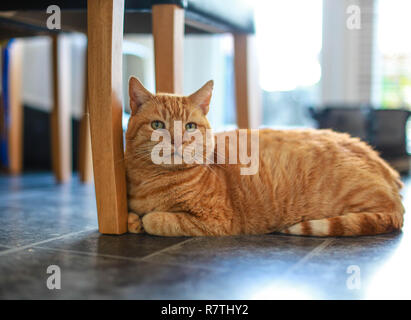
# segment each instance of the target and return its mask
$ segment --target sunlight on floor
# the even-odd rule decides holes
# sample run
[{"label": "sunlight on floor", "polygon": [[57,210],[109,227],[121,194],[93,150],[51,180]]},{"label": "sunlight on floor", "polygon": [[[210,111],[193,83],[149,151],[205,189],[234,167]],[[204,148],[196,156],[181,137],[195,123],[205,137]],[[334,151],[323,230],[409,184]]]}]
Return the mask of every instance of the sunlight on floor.
[{"label": "sunlight on floor", "polygon": [[307,288],[300,286],[296,284],[290,287],[290,283],[283,284],[279,283],[276,283],[256,291],[251,295],[250,299],[255,300],[286,300],[290,299],[297,300],[308,300],[319,299],[314,293],[316,291],[311,288]]},{"label": "sunlight on floor", "polygon": [[[388,259],[388,261],[382,265],[372,278],[367,287],[367,291],[364,298],[369,299],[409,299],[410,297],[411,277],[404,277],[411,269],[411,242],[410,213],[406,213],[405,218],[404,225],[400,242],[392,255]],[[404,199],[404,207],[408,209],[411,204],[411,189],[408,183],[403,191]]]}]

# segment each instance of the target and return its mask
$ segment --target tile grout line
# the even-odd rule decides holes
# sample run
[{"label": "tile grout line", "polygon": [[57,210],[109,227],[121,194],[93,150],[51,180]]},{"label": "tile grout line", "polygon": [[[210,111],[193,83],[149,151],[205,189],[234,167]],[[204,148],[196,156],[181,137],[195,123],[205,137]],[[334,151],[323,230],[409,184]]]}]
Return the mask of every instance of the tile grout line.
[{"label": "tile grout line", "polygon": [[29,248],[56,240],[59,240],[64,238],[82,233],[93,230],[95,230],[94,228],[90,228],[81,231],[69,233],[61,236],[51,238],[41,241],[29,244],[19,247],[14,247],[8,250],[2,251],[0,251],[0,256],[3,256],[7,254],[21,251],[26,249]]},{"label": "tile grout line", "polygon": [[302,265],[313,257],[317,255],[330,245],[336,240],[334,239],[329,239],[325,240],[308,253],[302,258],[289,268],[283,275],[285,277],[287,276]]},{"label": "tile grout line", "polygon": [[38,246],[34,246],[33,249],[39,249],[47,251],[48,250],[58,252],[76,254],[88,256],[99,257],[109,258],[125,260],[132,261],[137,261],[140,259],[136,258],[126,257],[114,255],[106,254],[102,254],[91,252],[83,251],[68,249],[64,249],[48,247]]},{"label": "tile grout line", "polygon": [[[33,249],[38,249],[46,251],[50,251],[66,253],[71,254],[76,254],[84,256],[97,257],[113,259],[129,261],[138,262],[150,262],[142,259],[145,257],[135,257],[135,258],[119,256],[118,255],[102,254],[91,252],[82,251],[67,249],[50,248],[50,247],[35,246]],[[210,268],[199,265],[188,265],[180,263],[160,262],[154,261],[156,262],[151,262],[160,265],[165,265],[182,267],[182,266],[190,268],[207,270],[210,271],[227,271],[227,269],[221,268]]]},{"label": "tile grout line", "polygon": [[162,249],[154,252],[143,257],[140,259],[143,261],[159,254],[165,252],[170,249],[174,248],[178,248],[179,247],[183,244],[194,240],[195,238],[196,237],[192,237],[192,238],[182,241],[178,243]]}]

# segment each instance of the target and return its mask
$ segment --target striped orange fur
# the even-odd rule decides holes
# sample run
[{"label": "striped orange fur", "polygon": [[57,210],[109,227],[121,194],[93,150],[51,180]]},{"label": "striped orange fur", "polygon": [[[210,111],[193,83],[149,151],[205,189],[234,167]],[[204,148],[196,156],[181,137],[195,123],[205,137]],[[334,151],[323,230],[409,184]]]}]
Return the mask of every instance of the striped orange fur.
[{"label": "striped orange fur", "polygon": [[[210,128],[206,115],[208,111],[212,88],[211,82],[189,97],[165,94],[150,94],[137,79],[131,78],[129,88],[132,113],[126,135],[126,150],[125,157],[127,173],[129,217],[129,231],[165,236],[189,236],[255,234],[278,232],[300,235],[327,236],[350,236],[380,234],[402,229],[404,210],[399,192],[402,185],[398,174],[367,144],[348,135],[327,130],[278,130],[262,129],[259,133],[259,171],[254,175],[240,175],[240,165],[232,164],[183,164],[157,165],[152,162],[150,156],[153,146],[159,142],[151,141],[152,128],[151,121],[158,120],[164,122],[169,130],[173,132],[173,121],[194,122],[205,137],[205,130]],[[216,150],[204,155],[216,158]]]}]

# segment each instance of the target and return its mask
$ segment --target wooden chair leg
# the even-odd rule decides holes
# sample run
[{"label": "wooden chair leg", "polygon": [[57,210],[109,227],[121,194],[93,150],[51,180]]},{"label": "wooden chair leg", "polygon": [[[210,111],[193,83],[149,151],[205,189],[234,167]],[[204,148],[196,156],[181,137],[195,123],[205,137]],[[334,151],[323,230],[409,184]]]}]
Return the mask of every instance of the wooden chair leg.
[{"label": "wooden chair leg", "polygon": [[85,79],[84,86],[85,90],[84,95],[84,112],[82,118],[80,122],[79,135],[79,139],[78,143],[79,147],[79,160],[78,158],[79,175],[80,181],[84,183],[88,183],[92,181],[93,177],[91,145],[90,127],[89,120],[88,94],[88,90],[87,63],[87,56],[86,54],[85,69]]},{"label": "wooden chair leg", "polygon": [[100,232],[110,234],[120,234],[127,231],[127,202],[123,144],[122,117],[122,44],[123,34],[124,0],[88,0],[88,89],[93,166],[99,226]]},{"label": "wooden chair leg", "polygon": [[255,53],[254,37],[252,35],[242,34],[234,34],[234,53],[235,75],[236,108],[237,112],[237,124],[239,128],[257,128],[261,123],[261,90],[259,86],[257,61]]},{"label": "wooden chair leg", "polygon": [[156,87],[157,92],[177,93],[182,95],[183,91],[183,51],[184,29],[184,10],[176,5],[164,4],[161,4],[152,6],[152,26],[154,41],[155,67]]},{"label": "wooden chair leg", "polygon": [[56,36],[52,36],[52,64],[53,74],[52,78],[53,88],[53,108],[51,114],[51,132],[52,162],[53,170],[57,182],[62,183],[70,180],[72,172],[72,149],[71,126],[70,97],[70,70],[67,61],[69,58],[69,48],[65,48],[65,43]]},{"label": "wooden chair leg", "polygon": [[23,51],[22,43],[16,40],[10,44],[10,48],[9,57],[10,57],[8,74],[9,78],[9,119],[10,127],[8,133],[8,144],[9,166],[9,172],[14,175],[20,174],[22,170],[23,138],[23,111],[21,91],[22,89],[22,49]]}]

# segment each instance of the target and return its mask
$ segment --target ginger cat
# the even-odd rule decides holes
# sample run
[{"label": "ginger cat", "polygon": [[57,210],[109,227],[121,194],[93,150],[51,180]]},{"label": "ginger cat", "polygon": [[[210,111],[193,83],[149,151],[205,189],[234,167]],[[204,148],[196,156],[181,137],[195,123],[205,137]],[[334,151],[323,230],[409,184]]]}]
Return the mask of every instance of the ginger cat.
[{"label": "ginger cat", "polygon": [[[402,229],[404,210],[399,192],[402,185],[398,174],[365,143],[348,135],[327,130],[276,130],[264,129],[259,131],[259,166],[255,175],[240,175],[241,164],[180,164],[174,159],[171,164],[155,164],[150,157],[153,147],[160,142],[150,139],[155,128],[169,130],[171,137],[174,129],[174,120],[182,120],[184,132],[196,129],[206,136],[206,129],[211,129],[206,117],[211,97],[213,84],[211,80],[191,96],[181,96],[168,94],[150,94],[137,79],[132,77],[129,83],[130,104],[132,112],[126,135],[126,162],[129,212],[128,225],[129,232],[137,233],[142,232],[162,236],[206,236],[249,234],[260,234],[276,232],[298,235],[325,236],[352,236],[380,234]],[[186,141],[178,144],[171,139],[171,150],[175,157],[181,156],[187,146]],[[203,152],[204,159],[218,158],[217,152],[215,148]]]}]

